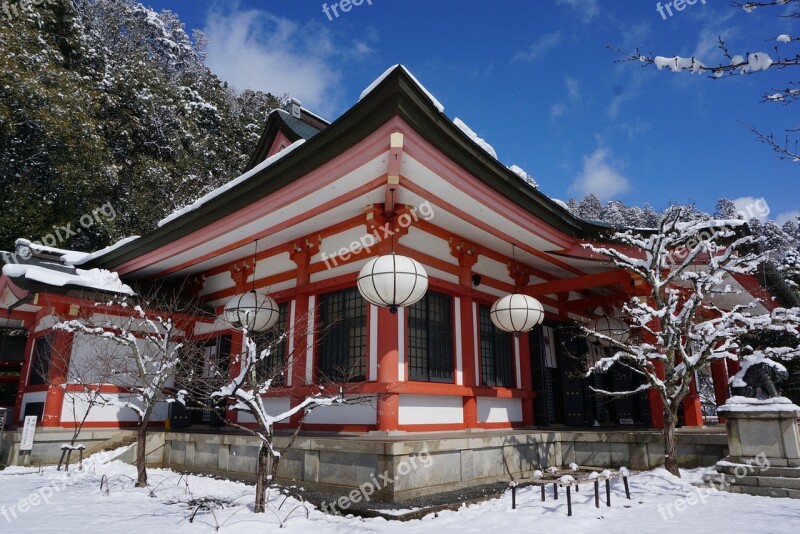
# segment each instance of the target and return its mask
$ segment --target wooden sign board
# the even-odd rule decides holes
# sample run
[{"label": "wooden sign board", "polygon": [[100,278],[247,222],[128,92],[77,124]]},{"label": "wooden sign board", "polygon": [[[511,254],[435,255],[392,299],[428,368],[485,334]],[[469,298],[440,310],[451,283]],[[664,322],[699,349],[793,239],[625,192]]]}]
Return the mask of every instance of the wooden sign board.
[{"label": "wooden sign board", "polygon": [[37,416],[28,416],[25,417],[20,446],[20,451],[32,451],[37,421]]}]

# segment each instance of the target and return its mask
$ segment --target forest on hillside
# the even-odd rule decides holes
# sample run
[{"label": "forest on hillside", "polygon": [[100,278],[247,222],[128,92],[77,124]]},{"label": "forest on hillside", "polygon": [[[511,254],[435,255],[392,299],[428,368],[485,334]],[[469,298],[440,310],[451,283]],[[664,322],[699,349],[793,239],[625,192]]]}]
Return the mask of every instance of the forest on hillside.
[{"label": "forest on hillside", "polygon": [[[125,236],[146,233],[160,218],[238,175],[246,164],[271,109],[280,105],[279,97],[252,90],[236,91],[214,75],[204,63],[206,38],[200,31],[189,35],[176,15],[168,11],[157,13],[131,0],[61,0],[33,5],[13,4],[0,25],[0,218],[0,249],[10,250],[18,236],[36,240],[48,235],[58,235],[58,247],[93,251]],[[78,226],[82,216],[95,213],[95,224]],[[68,225],[79,233],[55,230]]]}]

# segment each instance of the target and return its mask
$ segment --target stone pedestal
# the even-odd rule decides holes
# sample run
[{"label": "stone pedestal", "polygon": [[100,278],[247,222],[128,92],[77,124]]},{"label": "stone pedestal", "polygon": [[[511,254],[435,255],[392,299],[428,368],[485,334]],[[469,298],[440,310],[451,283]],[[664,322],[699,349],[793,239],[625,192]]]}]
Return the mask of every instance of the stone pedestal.
[{"label": "stone pedestal", "polygon": [[742,397],[731,397],[726,404],[717,409],[718,414],[725,417],[730,456],[729,460],[734,463],[745,463],[759,456],[767,458],[772,467],[800,467],[800,433],[798,429],[797,419],[800,415],[800,408],[784,397],[761,400]]}]

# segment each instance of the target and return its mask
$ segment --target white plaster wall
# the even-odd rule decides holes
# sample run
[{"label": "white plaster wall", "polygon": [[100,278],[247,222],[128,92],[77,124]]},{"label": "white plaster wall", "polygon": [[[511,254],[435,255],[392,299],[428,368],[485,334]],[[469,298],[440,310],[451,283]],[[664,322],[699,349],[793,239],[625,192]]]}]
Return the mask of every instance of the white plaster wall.
[{"label": "white plaster wall", "polygon": [[331,424],[374,425],[377,421],[377,410],[374,405],[366,404],[340,404],[342,405],[323,406],[313,409],[306,418],[305,422],[309,424]]},{"label": "white plaster wall", "polygon": [[[286,412],[291,408],[291,398],[269,397],[263,399],[265,409],[268,415],[274,417]],[[255,423],[256,421],[254,417],[250,414],[245,412],[239,412],[237,416],[237,421],[240,423]]]},{"label": "white plaster wall", "polygon": [[[102,394],[106,405],[92,407],[87,418],[87,423],[98,422],[138,422],[138,416],[133,409],[118,405],[129,400],[128,395],[110,394]],[[62,407],[61,418],[62,423],[71,423],[82,419],[88,407],[88,403],[84,394],[74,393],[66,393]],[[157,404],[154,409],[151,421],[163,421],[168,417],[169,408],[167,403],[162,402]],[[140,403],[134,399],[133,403],[139,405]]]},{"label": "white plaster wall", "polygon": [[[101,382],[121,386],[131,386],[134,382],[125,374],[111,375],[107,369],[108,363],[98,364],[98,358],[104,358],[120,359],[120,368],[130,370],[134,362],[123,362],[124,359],[133,357],[127,348],[119,345],[110,340],[81,334],[75,334],[73,344],[68,377],[68,382],[75,383],[79,381],[83,383],[94,383]],[[137,339],[138,348],[143,352],[147,350],[148,342],[143,339]],[[172,387],[174,380],[170,377],[165,384],[165,387]]]},{"label": "white plaster wall", "polygon": [[424,424],[446,424],[463,423],[463,401],[461,396],[416,395],[408,394],[401,394],[399,400],[399,423],[403,425]]},{"label": "white plaster wall", "polygon": [[485,423],[522,422],[522,406],[521,399],[514,399],[486,397],[477,397],[478,419],[478,423]]},{"label": "white plaster wall", "polygon": [[200,296],[206,295],[212,293],[234,287],[235,283],[229,271],[225,271],[225,272],[206,277],[204,281],[203,286],[199,293]]}]

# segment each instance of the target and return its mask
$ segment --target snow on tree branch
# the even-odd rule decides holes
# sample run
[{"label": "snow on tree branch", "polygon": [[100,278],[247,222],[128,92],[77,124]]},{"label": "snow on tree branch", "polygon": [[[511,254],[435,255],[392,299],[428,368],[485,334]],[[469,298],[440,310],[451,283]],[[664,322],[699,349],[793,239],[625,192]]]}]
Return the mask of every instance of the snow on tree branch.
[{"label": "snow on tree branch", "polygon": [[643,279],[646,284],[646,294],[633,298],[619,310],[619,314],[631,327],[632,335],[623,339],[593,331],[585,325],[579,325],[580,331],[591,339],[597,339],[610,350],[609,354],[588,365],[586,376],[618,366],[629,370],[641,380],[628,391],[594,390],[599,393],[615,396],[629,396],[645,390],[656,392],[664,408],[666,457],[670,471],[677,472],[674,445],[674,430],[680,405],[690,392],[696,373],[715,359],[739,359],[740,337],[753,331],[770,329],[797,332],[798,310],[776,310],[770,313],[757,313],[758,304],[740,289],[733,276],[752,274],[765,257],[752,251],[755,240],[744,232],[744,221],[737,219],[713,220],[695,219],[687,208],[675,207],[666,211],[656,230],[622,230],[612,234],[607,245],[585,244],[586,248],[609,259],[616,265]]}]

